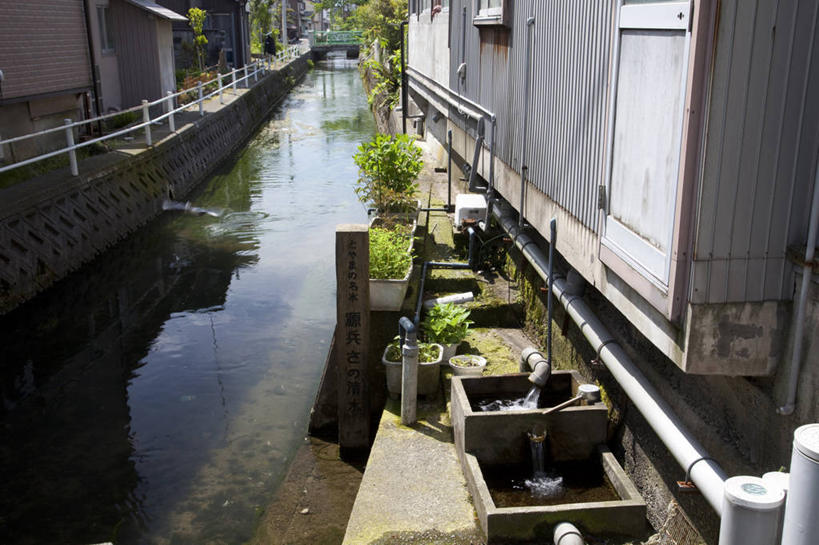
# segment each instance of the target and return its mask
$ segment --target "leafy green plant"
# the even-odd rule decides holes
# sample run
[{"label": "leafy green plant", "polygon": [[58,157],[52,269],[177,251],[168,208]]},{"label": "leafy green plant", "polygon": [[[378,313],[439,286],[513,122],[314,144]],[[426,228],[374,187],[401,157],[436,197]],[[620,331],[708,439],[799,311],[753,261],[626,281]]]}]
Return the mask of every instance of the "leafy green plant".
[{"label": "leafy green plant", "polygon": [[203,29],[207,14],[207,11],[197,8],[189,8],[187,15],[190,25],[194,33],[194,42],[196,49],[198,63],[200,71],[204,70],[205,48],[208,42],[207,38],[204,36]]},{"label": "leafy green plant", "polygon": [[370,57],[364,64],[365,71],[371,75],[373,80],[374,84],[368,95],[368,104],[380,108],[386,107],[392,109],[398,102],[400,97],[401,81],[401,77],[400,50],[395,50],[385,64],[380,63],[375,57]]},{"label": "leafy green plant", "polygon": [[460,343],[467,335],[469,326],[473,323],[469,318],[470,311],[464,307],[451,303],[437,305],[429,310],[422,324],[426,339],[430,342],[445,344],[451,344]]},{"label": "leafy green plant", "polygon": [[404,229],[389,229],[373,227],[369,231],[369,258],[370,278],[377,279],[387,279],[404,278],[412,263],[412,254],[408,251],[410,239]]},{"label": "leafy green plant", "polygon": [[[431,363],[437,360],[440,356],[440,347],[432,343],[426,343],[422,342],[418,343],[419,353],[418,359],[419,363]],[[387,347],[386,358],[388,361],[399,362],[403,359],[401,348],[399,345],[399,337],[396,336],[393,342]]]},{"label": "leafy green plant", "polygon": [[414,207],[414,199],[417,192],[417,185],[415,181],[422,168],[421,151],[406,134],[391,135],[377,134],[371,141],[363,143],[358,147],[358,152],[352,157],[359,168],[359,176],[355,190],[359,199],[366,204],[372,204],[378,213],[406,211]]}]

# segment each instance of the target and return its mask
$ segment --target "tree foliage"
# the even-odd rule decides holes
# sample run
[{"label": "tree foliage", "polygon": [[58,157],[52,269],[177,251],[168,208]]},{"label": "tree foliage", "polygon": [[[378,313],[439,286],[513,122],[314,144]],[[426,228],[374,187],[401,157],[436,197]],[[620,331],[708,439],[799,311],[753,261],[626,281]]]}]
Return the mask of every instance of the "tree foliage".
[{"label": "tree foliage", "polygon": [[349,26],[363,31],[366,44],[378,40],[384,50],[393,51],[400,48],[403,37],[401,30],[400,23],[406,20],[408,15],[408,0],[367,0],[354,11],[349,20]]},{"label": "tree foliage", "polygon": [[194,33],[194,42],[200,71],[204,69],[204,62],[208,40],[203,33],[203,29],[207,14],[207,11],[197,8],[190,8],[187,14],[189,23]]}]

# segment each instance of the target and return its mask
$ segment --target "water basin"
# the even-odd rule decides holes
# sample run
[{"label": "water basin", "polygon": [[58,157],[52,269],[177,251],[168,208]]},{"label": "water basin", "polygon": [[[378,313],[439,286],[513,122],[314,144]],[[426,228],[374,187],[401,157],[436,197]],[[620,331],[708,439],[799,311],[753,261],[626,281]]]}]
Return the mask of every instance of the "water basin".
[{"label": "water basin", "polygon": [[[638,492],[612,454],[604,445],[597,449],[597,458],[592,460],[594,468],[587,476],[572,474],[572,470],[563,474],[565,493],[561,498],[534,499],[528,490],[515,490],[512,485],[532,468],[528,464],[502,465],[479,463],[475,455],[464,453],[463,468],[482,530],[486,535],[488,544],[505,543],[511,541],[550,540],[555,524],[565,521],[575,524],[581,531],[599,535],[643,536],[646,529],[646,506]],[[566,469],[566,464],[554,464],[557,474]],[[577,467],[589,467],[589,461]]]},{"label": "water basin", "polygon": [[[482,411],[480,402],[496,400],[512,400],[524,397],[532,385],[527,379],[527,374],[473,377],[453,377],[451,385],[451,407],[456,446],[459,452],[471,452],[482,462],[508,464],[521,463],[529,460],[529,447],[525,434],[536,427],[548,427],[551,459],[555,461],[586,459],[595,456],[597,445],[605,442],[607,430],[607,408],[601,401],[591,405],[577,405],[546,415],[542,414],[543,408],[554,406],[575,396],[578,386],[584,382],[580,374],[573,371],[554,371],[540,397],[538,409],[507,411]],[[576,430],[584,430],[581,435]]]}]

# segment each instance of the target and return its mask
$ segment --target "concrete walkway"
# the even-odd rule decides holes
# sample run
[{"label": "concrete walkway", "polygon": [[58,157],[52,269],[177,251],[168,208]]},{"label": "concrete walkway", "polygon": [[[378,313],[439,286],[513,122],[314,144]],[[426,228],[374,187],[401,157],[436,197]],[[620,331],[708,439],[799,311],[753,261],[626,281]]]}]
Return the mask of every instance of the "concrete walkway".
[{"label": "concrete walkway", "polygon": [[443,400],[439,398],[430,403],[419,404],[419,421],[411,428],[400,424],[400,401],[390,400],[386,406],[350,518],[343,543],[347,545],[382,544],[428,544],[475,545],[483,543],[476,517],[456,455],[451,428],[443,423],[442,412]]}]

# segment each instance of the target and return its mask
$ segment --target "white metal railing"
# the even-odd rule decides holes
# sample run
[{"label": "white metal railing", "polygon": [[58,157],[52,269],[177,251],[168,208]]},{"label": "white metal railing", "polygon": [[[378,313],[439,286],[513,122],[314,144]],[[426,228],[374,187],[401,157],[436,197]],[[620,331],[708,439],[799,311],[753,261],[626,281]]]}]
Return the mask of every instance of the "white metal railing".
[{"label": "white metal railing", "polygon": [[[219,73],[216,78],[205,82],[198,82],[197,86],[174,93],[169,91],[166,96],[153,101],[142,100],[141,105],[109,114],[74,122],[70,119],[65,119],[64,125],[0,141],[0,151],[4,145],[40,137],[61,131],[65,133],[66,147],[0,167],[0,173],[63,154],[68,154],[71,175],[78,176],[77,150],[96,143],[115,138],[143,129],[145,134],[146,146],[152,146],[151,125],[167,118],[170,131],[176,132],[174,114],[198,107],[200,116],[204,116],[204,101],[218,96],[220,104],[224,104],[224,90],[230,88],[235,91],[238,85],[242,85],[246,88],[250,87],[250,78],[256,83],[260,72],[267,73],[273,70],[280,69],[283,65],[302,54],[302,48],[297,44],[284,49],[274,56],[268,56],[225,74]],[[74,137],[74,129],[85,125],[102,121],[125,113],[142,111],[142,122],[108,134],[76,144]],[[196,92],[196,100],[180,106],[176,106],[179,96]],[[168,111],[152,119],[149,109],[154,106],[164,106]],[[215,91],[205,94],[204,88],[215,83]]]}]

